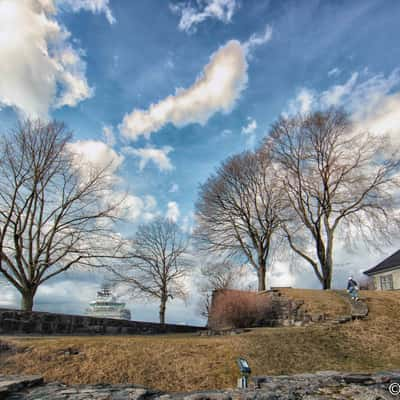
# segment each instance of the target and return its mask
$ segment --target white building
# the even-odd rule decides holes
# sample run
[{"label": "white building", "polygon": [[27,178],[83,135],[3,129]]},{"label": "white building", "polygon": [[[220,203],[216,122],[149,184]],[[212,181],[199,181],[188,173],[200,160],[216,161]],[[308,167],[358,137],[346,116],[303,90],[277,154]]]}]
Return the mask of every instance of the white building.
[{"label": "white building", "polygon": [[399,250],[393,254],[389,257],[385,259],[374,267],[364,272],[368,276],[373,277],[375,289],[378,290],[400,290],[400,250]]}]

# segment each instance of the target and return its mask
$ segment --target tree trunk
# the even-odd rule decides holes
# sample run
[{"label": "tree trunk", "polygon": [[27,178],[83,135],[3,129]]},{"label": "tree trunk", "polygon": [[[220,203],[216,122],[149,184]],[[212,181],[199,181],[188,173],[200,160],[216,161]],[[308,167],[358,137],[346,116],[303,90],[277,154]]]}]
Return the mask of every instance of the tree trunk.
[{"label": "tree trunk", "polygon": [[323,290],[331,289],[332,273],[332,265],[330,265],[329,263],[324,266],[323,267],[323,278],[321,283],[322,283]]},{"label": "tree trunk", "polygon": [[333,245],[332,240],[334,239],[329,239],[326,252],[326,256],[324,257],[324,261],[321,265],[321,269],[323,278],[322,283],[321,281],[324,290],[330,289],[331,288],[331,284],[333,271],[333,257],[332,253]]},{"label": "tree trunk", "polygon": [[21,293],[22,297],[21,302],[21,309],[24,311],[32,311],[33,307],[34,298],[35,292],[34,290],[26,290]]},{"label": "tree trunk", "polygon": [[259,265],[257,273],[258,275],[258,292],[266,290],[266,267],[265,262],[260,262]]},{"label": "tree trunk", "polygon": [[161,298],[160,307],[159,316],[160,324],[165,325],[165,319],[166,303],[167,299],[163,297]]},{"label": "tree trunk", "polygon": [[329,279],[325,278],[324,277],[322,284],[323,290],[327,290],[331,288],[331,283]]}]

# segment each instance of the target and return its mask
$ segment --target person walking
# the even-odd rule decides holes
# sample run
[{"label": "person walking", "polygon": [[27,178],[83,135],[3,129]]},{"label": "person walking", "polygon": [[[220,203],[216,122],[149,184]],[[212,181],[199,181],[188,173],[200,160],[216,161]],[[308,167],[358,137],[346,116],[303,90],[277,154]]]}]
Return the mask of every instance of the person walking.
[{"label": "person walking", "polygon": [[359,300],[358,293],[359,288],[357,283],[353,278],[351,275],[348,279],[347,290],[347,291],[350,295],[352,299],[352,300],[357,301]]}]

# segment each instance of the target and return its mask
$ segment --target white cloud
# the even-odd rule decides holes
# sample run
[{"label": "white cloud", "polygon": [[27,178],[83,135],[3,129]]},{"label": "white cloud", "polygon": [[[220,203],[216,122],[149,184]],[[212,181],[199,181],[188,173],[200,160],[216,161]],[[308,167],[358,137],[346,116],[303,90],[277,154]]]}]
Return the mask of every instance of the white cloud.
[{"label": "white cloud", "polygon": [[119,204],[115,212],[115,216],[129,222],[143,221],[147,222],[152,220],[160,214],[157,208],[157,202],[153,195],[147,195],[140,197],[133,194],[116,190],[118,191],[110,191],[105,194],[104,198],[106,202]]},{"label": "white cloud", "polygon": [[[89,11],[96,14],[104,13],[107,19],[110,24],[114,24],[116,21],[109,6],[109,0],[57,0],[57,4],[64,5],[71,9],[72,11],[77,12],[82,10]],[[49,1],[51,0],[44,0]]]},{"label": "white cloud", "polygon": [[300,112],[303,113],[307,113],[311,111],[311,108],[314,97],[313,93],[304,89],[299,92],[298,97],[297,96],[300,106]]},{"label": "white cloud", "polygon": [[149,162],[153,162],[159,169],[161,171],[170,171],[174,168],[168,155],[174,149],[169,146],[165,146],[161,148],[148,147],[135,149],[137,148],[125,147],[124,146],[123,151],[127,154],[133,155],[140,158],[139,166],[140,170],[143,170]]},{"label": "white cloud", "polygon": [[252,150],[255,148],[256,142],[256,134],[255,132],[257,128],[257,122],[253,118],[249,117],[247,119],[247,125],[243,126],[241,130],[241,133],[246,136],[246,148]]},{"label": "white cloud", "polygon": [[387,99],[394,99],[399,92],[400,80],[400,69],[395,69],[390,75],[386,77],[382,74],[371,76],[370,75],[365,79],[362,82],[358,73],[357,80],[354,84],[350,85],[353,76],[343,85],[352,87],[342,96],[340,104],[349,109],[354,113],[358,120],[375,113],[382,105],[382,103],[387,103]]},{"label": "white cloud", "polygon": [[239,41],[231,40],[212,55],[209,63],[205,67],[201,75],[192,86],[187,89],[177,89],[175,95],[171,95],[157,103],[150,106],[148,110],[135,109],[129,114],[125,115],[120,128],[125,137],[135,140],[142,136],[149,138],[151,133],[158,130],[168,123],[173,123],[176,127],[181,127],[191,123],[205,124],[211,116],[217,112],[227,113],[231,111],[241,93],[245,89],[248,80],[246,54],[245,50]]},{"label": "white cloud", "polygon": [[116,173],[124,160],[124,156],[117,153],[109,146],[102,141],[88,140],[81,141],[77,141],[72,143],[68,143],[67,148],[74,156],[74,160],[82,175],[85,176],[90,173],[90,169],[101,170],[107,168],[110,175],[112,176],[113,180],[117,180]]},{"label": "white cloud", "polygon": [[103,135],[106,142],[108,146],[114,146],[116,141],[114,133],[113,128],[112,126],[103,126]]},{"label": "white cloud", "polygon": [[177,183],[173,183],[170,188],[169,191],[171,193],[175,193],[179,191],[179,185]]},{"label": "white cloud", "polygon": [[335,67],[328,71],[328,76],[338,76],[341,72],[341,70],[339,68]]},{"label": "white cloud", "polygon": [[365,116],[361,111],[357,115],[360,129],[373,132],[379,134],[383,134],[387,133],[391,135],[392,140],[398,144],[400,144],[400,93],[396,93],[382,98],[380,100],[375,108],[371,110]]},{"label": "white cloud", "polygon": [[250,135],[254,133],[254,132],[257,128],[257,121],[249,117],[248,120],[248,122],[246,126],[243,126],[241,131],[243,134]]},{"label": "white cloud", "polygon": [[[12,285],[7,283],[7,282],[0,281],[1,294],[0,301],[0,308],[13,308],[18,307],[18,304],[20,300],[18,297],[18,293],[17,291],[13,289]],[[6,279],[1,276],[0,279]]]},{"label": "white cloud", "polygon": [[189,214],[184,216],[182,220],[181,226],[181,230],[185,233],[191,234],[193,233],[194,225],[194,218],[193,213],[191,213]]},{"label": "white cloud", "polygon": [[358,75],[357,71],[351,75],[349,80],[343,84],[334,85],[334,86],[325,91],[321,94],[320,101],[324,107],[328,107],[333,106],[337,106],[343,102],[352,93],[357,81]]},{"label": "white cloud", "polygon": [[382,74],[372,75],[365,69],[363,73],[354,72],[347,81],[341,84],[334,85],[321,93],[305,88],[302,89],[297,97],[289,102],[289,114],[294,114],[297,112],[307,112],[313,109],[325,109],[331,106],[335,106],[342,107],[349,112],[353,121],[358,129],[372,132],[378,134],[387,133],[391,135],[392,140],[399,144],[400,140],[400,69],[395,69],[387,77]]},{"label": "white cloud", "polygon": [[144,196],[144,208],[141,217],[143,220],[147,222],[152,220],[158,216],[160,215],[160,213],[157,209],[157,201],[154,196],[149,195],[145,195],[147,196]]},{"label": "white cloud", "polygon": [[123,179],[117,174],[125,158],[124,155],[119,154],[107,144],[101,141],[89,140],[68,143],[67,150],[73,154],[75,162],[80,174],[84,179],[89,177],[92,169],[99,170],[107,168],[108,177],[110,180],[111,186],[106,190],[102,194],[104,202],[108,203],[119,204],[114,216],[133,222],[140,220],[149,221],[158,215],[156,199],[152,195],[147,195],[140,197],[128,192],[121,190],[120,186],[124,183]]},{"label": "white cloud", "polygon": [[127,194],[122,192],[114,192],[109,194],[112,198],[112,201],[120,203],[117,213],[117,217],[133,222],[139,219],[143,215],[145,207],[145,202],[139,197],[131,194]]},{"label": "white cloud", "polygon": [[176,202],[172,201],[173,202],[168,202],[167,208],[166,217],[167,218],[174,222],[177,222],[178,218],[179,220],[180,213],[178,204]]},{"label": "white cloud", "polygon": [[179,29],[188,33],[196,31],[196,25],[210,18],[219,20],[225,23],[231,22],[233,15],[238,7],[237,0],[197,0],[193,6],[191,2],[187,1],[176,4],[170,4],[170,9],[175,13],[181,16],[179,24]]},{"label": "white cloud", "polygon": [[312,108],[315,98],[314,100],[315,95],[313,91],[309,89],[305,88],[301,88],[294,100],[289,101],[288,111],[283,114],[288,114],[292,115],[298,113],[304,114],[310,112]]},{"label": "white cloud", "polygon": [[229,113],[233,108],[236,102],[247,85],[248,77],[247,71],[248,67],[247,59],[254,48],[268,42],[272,36],[272,29],[268,24],[264,34],[253,34],[250,39],[242,44],[236,40],[231,40],[217,50],[210,58],[210,62],[206,65],[194,84],[187,89],[181,88],[176,89],[175,95],[171,95],[156,103],[151,104],[148,109],[135,109],[130,113],[125,115],[119,127],[124,137],[135,140],[142,136],[148,139],[153,132],[157,131],[170,122],[177,127],[182,127],[192,123],[205,124],[211,116],[218,112]]},{"label": "white cloud", "polygon": [[230,136],[232,134],[232,130],[230,129],[224,129],[221,133],[221,137],[225,138],[226,137]]},{"label": "white cloud", "polygon": [[268,42],[272,39],[272,35],[273,31],[271,26],[267,24],[265,28],[265,32],[263,34],[259,34],[253,33],[250,37],[243,45],[243,46],[246,50],[247,53],[249,53],[255,48]]},{"label": "white cloud", "polygon": [[38,117],[47,117],[49,109],[65,106],[73,106],[93,95],[93,90],[89,85],[86,78],[86,65],[82,58],[82,50],[74,48],[71,43],[71,36],[67,29],[57,21],[56,14],[57,10],[52,0],[0,0],[0,76],[8,78],[0,80],[0,105],[15,107],[21,113],[25,116]]},{"label": "white cloud", "polygon": [[154,196],[148,195],[146,196],[145,197],[145,209],[148,210],[153,210],[155,209],[157,205],[157,201]]}]

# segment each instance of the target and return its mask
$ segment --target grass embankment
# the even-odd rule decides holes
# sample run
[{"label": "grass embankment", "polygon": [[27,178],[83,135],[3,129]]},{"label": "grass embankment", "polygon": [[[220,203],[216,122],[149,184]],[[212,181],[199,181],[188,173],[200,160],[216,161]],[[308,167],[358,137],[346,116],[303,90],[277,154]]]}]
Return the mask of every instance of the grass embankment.
[{"label": "grass embankment", "polygon": [[347,302],[334,291],[328,290],[324,291],[322,290],[281,288],[279,291],[283,295],[294,300],[299,300],[304,301],[304,305],[302,307],[305,312],[311,314],[325,314],[331,318],[348,314],[349,312],[349,307]]},{"label": "grass embankment", "polygon": [[[260,328],[237,336],[215,337],[199,337],[191,335],[183,335],[119,337],[63,337],[41,338],[2,338],[25,350],[12,354],[3,354],[0,358],[0,374],[42,374],[47,381],[58,380],[68,383],[134,383],[169,391],[182,391],[233,387],[239,374],[235,362],[239,355],[246,357],[252,366],[254,375],[277,374],[287,374],[323,370],[366,371],[400,368],[400,322],[398,318],[400,307],[400,292],[362,292],[370,309],[369,320],[351,322],[343,325],[316,325],[305,327],[271,328]],[[284,294],[304,299],[306,308],[311,312],[325,312],[341,315],[346,314],[345,305],[340,297],[332,292],[289,290]],[[79,350],[79,354],[66,356],[62,350],[70,347]]]}]

